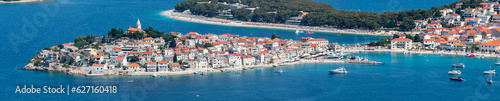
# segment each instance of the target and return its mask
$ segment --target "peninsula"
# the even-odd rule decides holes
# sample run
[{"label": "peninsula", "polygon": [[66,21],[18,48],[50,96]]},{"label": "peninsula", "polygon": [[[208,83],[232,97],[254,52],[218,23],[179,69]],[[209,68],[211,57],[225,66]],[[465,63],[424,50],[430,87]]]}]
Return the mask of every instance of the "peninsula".
[{"label": "peninsula", "polygon": [[354,60],[329,59],[323,57],[343,54],[340,52],[334,52],[334,48],[341,48],[337,43],[331,43],[327,40],[322,38],[316,39],[309,37],[304,37],[299,40],[283,39],[279,36],[273,34],[271,38],[265,37],[253,37],[241,36],[227,33],[222,35],[206,34],[201,34],[194,32],[184,34],[176,32],[164,33],[150,27],[144,30],[141,27],[140,21],[138,19],[136,27],[131,27],[125,30],[118,28],[112,28],[107,35],[101,36],[90,35],[86,36],[80,36],[74,39],[74,42],[47,47],[37,53],[23,69],[28,70],[38,70],[64,73],[72,75],[99,76],[142,76],[146,75],[155,76],[189,74],[205,72],[222,72],[230,70],[243,70],[264,67],[274,67],[282,65],[290,65],[304,63],[352,63],[375,64],[382,64],[379,62],[358,59]]},{"label": "peninsula", "polygon": [[287,0],[283,1],[267,0],[250,1],[248,0],[220,0],[216,1],[206,0],[186,0],[176,4],[175,9],[162,12],[162,15],[175,19],[180,20],[201,23],[245,27],[269,28],[276,29],[296,30],[297,34],[308,32],[319,32],[342,33],[356,34],[375,35],[411,34],[419,33],[413,29],[417,26],[413,20],[421,20],[431,18],[437,18],[443,16],[440,10],[448,8],[453,8],[456,3],[465,3],[464,6],[470,6],[475,7],[482,1],[478,0],[461,0],[445,6],[437,7],[433,7],[427,10],[417,9],[405,11],[389,11],[382,13],[378,13],[358,11],[352,11],[336,10],[330,5],[309,0]]}]

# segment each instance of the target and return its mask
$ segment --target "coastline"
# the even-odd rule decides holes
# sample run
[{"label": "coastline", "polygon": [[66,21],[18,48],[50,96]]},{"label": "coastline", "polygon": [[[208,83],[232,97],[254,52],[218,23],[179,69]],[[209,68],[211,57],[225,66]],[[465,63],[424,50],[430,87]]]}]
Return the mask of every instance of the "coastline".
[{"label": "coastline", "polygon": [[[222,72],[237,71],[241,71],[246,70],[241,67],[232,68],[218,69],[212,69],[196,70],[192,71],[172,72],[142,72],[130,73],[114,75],[96,75],[88,74],[81,70],[68,68],[56,67],[37,67],[32,65],[34,64],[30,63],[21,68],[18,69],[26,70],[41,71],[48,72],[52,72],[66,74],[74,76],[86,76],[93,77],[91,76],[107,77],[111,77],[115,76],[119,77],[132,76],[154,76],[152,75],[161,76],[167,76],[186,75],[200,73],[217,73]],[[368,61],[364,62],[354,61],[339,60],[331,59],[320,59],[316,60],[304,60],[288,63],[281,64],[277,67],[294,65],[307,64],[314,64],[319,63],[317,64],[332,63],[348,63],[369,64],[381,64],[379,63],[371,63],[374,61]],[[257,65],[245,67],[247,68],[247,70],[254,68],[254,69],[261,68],[268,68],[273,67],[278,64],[267,64],[263,65]]]},{"label": "coastline", "polygon": [[187,15],[182,13],[176,12],[172,9],[173,10],[162,11],[160,15],[177,20],[199,23],[217,25],[241,27],[261,28],[272,29],[293,30],[291,31],[298,30],[306,31],[321,32],[343,34],[349,34],[368,35],[387,36],[391,36],[392,34],[381,33],[369,32],[362,32],[348,31],[340,30],[329,28],[318,27],[302,26],[294,25],[280,24],[268,23],[248,22],[243,22],[243,21],[239,23],[232,20],[228,20],[215,18],[211,18],[199,16],[193,17],[184,17],[189,15]]},{"label": "coastline", "polygon": [[52,1],[54,0],[20,0],[18,1],[0,1],[0,4],[11,4],[26,3],[30,3],[41,2]]}]

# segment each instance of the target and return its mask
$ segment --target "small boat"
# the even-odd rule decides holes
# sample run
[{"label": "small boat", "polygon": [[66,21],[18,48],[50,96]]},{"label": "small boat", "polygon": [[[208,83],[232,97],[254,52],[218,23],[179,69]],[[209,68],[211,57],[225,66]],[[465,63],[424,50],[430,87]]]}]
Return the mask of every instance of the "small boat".
[{"label": "small boat", "polygon": [[471,55],[467,56],[469,57],[475,57],[475,55],[473,54]]},{"label": "small boat", "polygon": [[156,77],[157,75],[158,74],[153,74],[152,77]]},{"label": "small boat", "polygon": [[496,66],[500,66],[500,61],[497,60],[497,56],[495,59],[496,63],[493,64]]},{"label": "small boat", "polygon": [[456,64],[452,64],[451,67],[460,68],[465,68],[465,65],[462,63],[454,63]]},{"label": "small boat", "polygon": [[500,62],[498,62],[493,65],[497,66],[500,66]]},{"label": "small boat", "polygon": [[339,67],[341,68],[338,68],[334,70],[330,70],[328,71],[332,74],[346,74],[349,72],[347,71],[346,70],[344,67]]},{"label": "small boat", "polygon": [[284,73],[284,70],[280,69],[277,71],[275,72],[277,73]]},{"label": "small boat", "polygon": [[492,84],[493,83],[492,79],[487,79],[487,83]]},{"label": "small boat", "polygon": [[451,70],[453,71],[449,71],[448,74],[451,75],[460,75],[461,73],[461,71],[459,70]]},{"label": "small boat", "polygon": [[275,64],[274,66],[273,64],[273,67],[277,67],[279,66]]},{"label": "small boat", "polygon": [[487,71],[482,72],[485,74],[496,74],[495,70],[493,69],[491,69]]},{"label": "small boat", "polygon": [[496,74],[495,69],[492,69],[490,64],[490,70],[482,72],[485,74],[489,74],[492,75]]},{"label": "small boat", "polygon": [[306,34],[314,34],[314,32],[312,31],[307,31]]},{"label": "small boat", "polygon": [[127,82],[134,82],[134,80],[130,80]]},{"label": "small boat", "polygon": [[298,30],[297,29],[295,33],[298,34],[303,34],[305,32]]},{"label": "small boat", "polygon": [[247,70],[247,68],[245,67],[243,67],[242,70]]},{"label": "small boat", "polygon": [[460,77],[453,77],[451,78],[450,79],[450,80],[457,81],[464,81],[466,80]]}]

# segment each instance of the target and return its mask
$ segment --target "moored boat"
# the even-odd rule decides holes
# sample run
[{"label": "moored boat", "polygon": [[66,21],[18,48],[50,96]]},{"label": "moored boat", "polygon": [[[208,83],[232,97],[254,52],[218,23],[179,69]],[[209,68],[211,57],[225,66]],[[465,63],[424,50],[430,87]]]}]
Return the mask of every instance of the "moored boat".
[{"label": "moored boat", "polygon": [[462,63],[454,63],[456,64],[452,64],[451,66],[457,68],[465,68],[465,65]]},{"label": "moored boat", "polygon": [[282,73],[286,72],[282,69],[278,69],[280,70],[276,71],[276,73]]},{"label": "moored boat", "polygon": [[457,81],[464,81],[466,80],[460,77],[453,77],[451,78],[450,79],[450,80]]},{"label": "moored boat", "polygon": [[485,74],[496,74],[495,70],[493,69],[491,69],[487,71],[482,72]]},{"label": "moored boat", "polygon": [[461,71],[459,70],[451,70],[453,71],[449,71],[448,74],[451,75],[460,75],[461,73]]},{"label": "moored boat", "polygon": [[345,74],[349,72],[347,71],[346,70],[344,67],[339,67],[341,68],[338,68],[334,70],[330,70],[328,71],[332,74]]}]

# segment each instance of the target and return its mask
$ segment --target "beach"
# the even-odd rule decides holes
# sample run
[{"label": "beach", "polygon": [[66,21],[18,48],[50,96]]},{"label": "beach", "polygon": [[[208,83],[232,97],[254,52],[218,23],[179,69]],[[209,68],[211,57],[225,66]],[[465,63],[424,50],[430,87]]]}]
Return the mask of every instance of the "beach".
[{"label": "beach", "polygon": [[199,23],[218,25],[230,26],[241,27],[265,28],[273,29],[294,30],[306,31],[319,32],[335,33],[344,34],[354,34],[369,35],[373,35],[390,36],[393,34],[398,34],[404,32],[388,33],[382,33],[377,31],[369,30],[346,29],[340,29],[323,27],[313,26],[306,26],[292,25],[286,24],[266,23],[252,22],[238,21],[228,20],[216,18],[207,17],[195,15],[187,14],[179,12],[175,12],[174,10],[169,10],[161,12],[161,15],[174,19],[184,21]]}]

